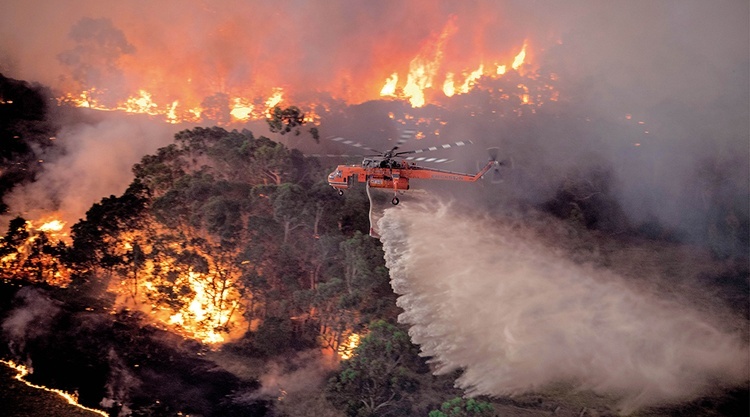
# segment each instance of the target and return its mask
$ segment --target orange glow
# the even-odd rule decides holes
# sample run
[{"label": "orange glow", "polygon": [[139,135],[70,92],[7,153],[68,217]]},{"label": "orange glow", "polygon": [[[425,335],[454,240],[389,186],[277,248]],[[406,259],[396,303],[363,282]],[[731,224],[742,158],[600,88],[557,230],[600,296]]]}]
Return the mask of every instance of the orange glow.
[{"label": "orange glow", "polygon": [[470,73],[469,73],[460,89],[462,93],[468,93],[469,91],[474,85],[479,78],[483,75],[484,65],[480,65],[478,69]]},{"label": "orange glow", "polygon": [[[202,272],[198,272],[170,258],[155,259],[146,255],[142,271],[135,273],[127,273],[118,280],[112,280],[108,290],[117,295],[115,302],[116,308],[136,309],[144,312],[154,321],[187,338],[197,340],[209,345],[218,345],[236,339],[244,334],[249,325],[244,317],[245,303],[251,297],[250,293],[242,296],[238,276],[240,271],[194,246],[190,250],[204,258],[208,264],[208,269]],[[146,240],[134,233],[129,236],[125,236],[122,245],[123,252],[131,250],[136,240],[144,254],[165,249],[155,249],[141,242]],[[178,243],[173,243],[168,246],[168,250],[180,250]]]},{"label": "orange glow", "polygon": [[447,97],[451,97],[455,94],[454,75],[453,73],[449,73],[446,75],[446,79],[443,86],[443,92]]},{"label": "orange glow", "polygon": [[[268,117],[272,108],[287,103],[297,105],[305,114],[329,98],[337,103],[356,104],[385,97],[407,100],[414,108],[432,104],[441,104],[441,99],[467,93],[478,87],[480,78],[498,79],[514,69],[526,77],[537,77],[529,57],[533,57],[533,43],[528,39],[506,42],[468,41],[487,31],[475,20],[467,21],[461,14],[441,18],[434,26],[437,30],[425,33],[407,43],[385,37],[367,58],[368,66],[349,68],[346,63],[327,72],[326,77],[308,78],[304,67],[294,71],[284,68],[284,59],[261,58],[255,55],[231,54],[225,60],[203,60],[187,59],[176,62],[153,58],[164,56],[164,52],[147,39],[140,39],[135,32],[128,32],[128,40],[135,46],[136,53],[123,55],[117,62],[117,73],[122,75],[115,87],[102,80],[102,85],[95,85],[93,81],[65,81],[57,102],[91,109],[146,114],[170,123],[198,123],[209,121],[218,124],[241,123]],[[243,28],[230,24],[212,35],[217,45],[241,35]],[[541,104],[535,92],[522,102]],[[305,119],[315,124],[321,117],[311,116]],[[292,50],[289,57],[291,63],[296,58]],[[325,112],[318,106],[317,116]],[[216,66],[206,67],[205,61]]]},{"label": "orange glow", "polygon": [[[479,61],[473,70],[465,67],[456,72],[450,70],[446,67],[455,67],[455,63],[446,63],[445,54],[446,45],[457,30],[454,20],[449,20],[440,34],[433,41],[425,43],[418,53],[410,62],[406,82],[402,87],[403,97],[409,100],[413,108],[421,107],[427,104],[437,91],[433,89],[434,84],[443,78],[439,91],[446,97],[452,97],[461,94],[466,94],[475,88],[480,78],[485,77],[496,79],[506,74],[509,67],[519,72],[522,67],[526,68],[521,75],[533,78],[537,76],[528,68],[527,54],[528,48],[528,42],[524,41],[519,52],[514,56],[494,60],[495,64],[487,67]],[[385,82],[380,91],[380,97],[395,97],[399,81],[398,73],[394,72]],[[523,94],[518,95],[522,104],[534,104],[527,88]],[[550,86],[548,93],[550,101],[556,101],[559,95]],[[509,98],[506,94],[499,96]]]},{"label": "orange glow", "polygon": [[395,96],[396,88],[398,80],[398,74],[394,72],[388,79],[383,87],[380,92],[380,96]]},{"label": "orange glow", "polygon": [[449,19],[441,33],[435,42],[426,43],[418,55],[412,59],[409,65],[409,71],[406,84],[403,89],[405,95],[413,107],[422,107],[426,104],[425,90],[433,86],[433,81],[437,74],[438,69],[443,59],[445,46],[448,40],[454,35],[457,30],[454,19]]},{"label": "orange glow", "polygon": [[109,413],[96,409],[84,406],[78,403],[78,395],[75,393],[71,394],[62,390],[49,388],[28,382],[24,378],[32,372],[25,366],[12,361],[0,360],[0,362],[13,369],[17,372],[14,378],[19,381],[30,387],[41,390],[54,393],[64,399],[70,404],[81,409],[98,414],[104,417],[109,417]]},{"label": "orange glow", "polygon": [[350,359],[353,355],[355,349],[359,346],[361,338],[359,334],[353,333],[347,337],[345,342],[340,345],[337,351],[338,354],[341,359],[344,360]]},{"label": "orange glow", "polygon": [[230,113],[234,120],[240,120],[245,121],[250,119],[254,110],[254,106],[246,100],[241,98],[233,98],[233,105],[232,109]]},{"label": "orange glow", "polygon": [[60,232],[63,228],[65,224],[65,222],[55,219],[52,220],[47,222],[39,226],[38,230],[46,232]]},{"label": "orange glow", "polygon": [[[71,283],[70,272],[55,255],[48,253],[42,249],[41,244],[49,245],[61,240],[66,241],[68,237],[64,222],[49,216],[45,220],[33,221],[26,221],[26,228],[28,235],[25,241],[16,246],[15,250],[0,258],[0,270],[3,276],[24,279],[34,282],[43,282],[47,284],[62,287],[66,287]],[[40,239],[43,233],[49,241],[44,242]]]},{"label": "orange glow", "polygon": [[54,213],[37,220],[27,220],[26,222],[27,228],[33,238],[40,232],[44,232],[51,241],[61,241],[68,242],[69,238],[67,226],[66,222],[59,219],[58,217],[59,213]]},{"label": "orange glow", "polygon": [[526,46],[525,42],[522,49],[519,53],[514,59],[512,66],[513,70],[518,70],[524,63],[526,55]]},{"label": "orange glow", "polygon": [[[224,310],[214,303],[212,291],[208,288],[208,281],[199,273],[188,271],[187,279],[194,294],[192,298],[188,298],[189,302],[186,307],[169,317],[169,324],[179,327],[185,330],[195,338],[199,339],[208,344],[214,344],[224,342],[227,336],[216,330],[222,327],[228,322],[232,313],[237,307],[239,303],[235,300],[227,304]],[[199,325],[206,322],[215,324],[207,326]],[[231,285],[231,282],[226,284]]]},{"label": "orange glow", "polygon": [[523,92],[524,93],[520,96],[523,103],[524,104],[529,104],[530,102],[530,98],[529,91],[528,87],[522,84],[518,84],[518,88],[522,90]]},{"label": "orange glow", "polygon": [[[95,98],[98,94],[96,88],[76,94],[66,94],[58,99],[58,103],[71,105],[103,111],[124,111],[128,113],[146,114],[154,116],[160,116],[168,123],[194,122],[200,122],[205,110],[202,103],[186,104],[179,100],[172,100],[164,103],[154,100],[155,94],[142,89],[136,94],[113,106],[109,106],[102,104]],[[229,112],[233,122],[255,120],[270,116],[270,110],[281,103],[284,99],[283,89],[275,88],[270,96],[262,100],[265,106],[255,106],[249,99],[239,96],[231,97]]]},{"label": "orange glow", "polygon": [[266,118],[271,116],[271,110],[281,102],[283,98],[283,90],[279,88],[276,88],[271,96],[266,100],[265,105],[266,109],[265,114]]},{"label": "orange glow", "polygon": [[151,94],[143,90],[139,90],[138,95],[128,98],[124,105],[120,109],[132,113],[143,113],[153,115],[160,114],[157,104],[153,102]]}]

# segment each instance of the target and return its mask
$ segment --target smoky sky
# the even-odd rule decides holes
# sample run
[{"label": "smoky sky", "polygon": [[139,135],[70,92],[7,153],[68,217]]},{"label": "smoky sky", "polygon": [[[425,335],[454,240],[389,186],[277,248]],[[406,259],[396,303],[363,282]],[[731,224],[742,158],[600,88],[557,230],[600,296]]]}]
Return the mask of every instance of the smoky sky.
[{"label": "smoky sky", "polygon": [[[445,141],[471,139],[482,145],[501,146],[501,157],[517,162],[516,171],[523,174],[512,192],[534,202],[543,202],[571,172],[602,164],[613,173],[612,194],[634,222],[654,219],[684,230],[706,229],[708,215],[747,218],[750,73],[749,7],[747,1],[672,0],[615,2],[463,1],[206,1],[77,1],[5,0],[0,15],[0,72],[9,77],[42,83],[63,92],[95,86],[120,97],[143,88],[161,87],[176,98],[187,86],[200,100],[218,93],[264,92],[282,86],[291,96],[322,91],[357,103],[373,99],[392,72],[407,73],[410,61],[453,20],[457,29],[445,46],[445,71],[473,70],[478,63],[516,54],[525,40],[529,43],[529,61],[537,72],[555,77],[561,98],[552,111],[517,121],[493,121],[457,110],[449,115]],[[473,217],[437,202],[421,207],[405,198],[400,206],[387,210],[381,229],[395,290],[415,341],[445,369],[466,369],[458,384],[472,393],[502,394],[523,392],[560,379],[577,381],[577,386],[621,397],[623,409],[693,398],[706,392],[713,380],[730,385],[746,379],[747,345],[709,313],[661,297],[625,280],[618,271],[578,265],[536,238],[529,225]],[[99,122],[66,126],[59,135],[66,155],[48,163],[38,181],[15,191],[10,201],[12,211],[63,209],[72,222],[101,197],[122,192],[132,177],[130,167],[143,155],[169,143],[172,129],[119,116]],[[479,95],[457,98],[482,109]],[[320,126],[325,134],[340,135],[333,124]],[[478,188],[480,194],[500,193],[492,188]],[[365,114],[359,126],[370,126]]]},{"label": "smoky sky", "polygon": [[[197,102],[219,93],[268,95],[274,86],[284,88],[289,97],[328,92],[356,103],[377,98],[384,81],[395,71],[405,78],[411,60],[437,39],[448,23],[456,25],[444,47],[441,71],[470,71],[479,63],[492,64],[497,57],[513,57],[525,40],[529,44],[527,61],[533,70],[557,80],[554,86],[560,94],[556,124],[547,119],[523,125],[491,124],[466,116],[455,116],[446,128],[445,140],[472,139],[485,145],[501,146],[501,154],[520,161],[522,168],[538,177],[555,175],[524,187],[528,198],[539,202],[549,197],[559,179],[595,159],[614,170],[613,192],[634,222],[657,221],[688,230],[705,228],[706,213],[732,196],[747,196],[750,77],[749,5],[744,1],[630,1],[625,3],[506,1],[323,2],[287,1],[272,4],[258,1],[115,2],[77,1],[63,3],[6,1],[0,19],[0,69],[6,76],[43,83],[66,93],[94,86],[118,100],[141,89],[162,88],[165,100],[177,99],[187,87]],[[747,216],[747,203],[737,202],[740,215]],[[326,134],[342,134],[324,124],[320,129]],[[456,99],[482,105],[471,97]]]},{"label": "smoky sky", "polygon": [[[186,2],[110,2],[80,1],[58,5],[40,1],[7,1],[0,32],[0,49],[5,57],[0,68],[6,75],[56,86],[61,76],[71,76],[58,56],[81,47],[82,40],[99,39],[99,48],[111,53],[117,46],[133,60],[145,63],[138,68],[145,73],[153,60],[179,74],[179,68],[187,66],[194,69],[192,76],[210,78],[216,91],[235,85],[274,79],[300,89],[371,89],[383,86],[356,85],[369,79],[373,66],[383,72],[375,75],[384,81],[391,72],[404,69],[423,45],[453,18],[458,30],[447,46],[446,57],[468,63],[473,55],[489,61],[493,55],[528,39],[540,65],[545,55],[557,53],[557,45],[568,45],[555,60],[555,70],[598,85],[598,93],[610,88],[624,95],[603,100],[628,102],[628,94],[642,100],[644,91],[654,103],[674,94],[684,94],[699,102],[722,94],[727,82],[742,81],[733,90],[748,86],[742,72],[747,70],[747,3],[740,1],[707,2],[695,1],[633,1],[622,5],[581,1],[562,4],[512,1],[426,2],[327,2],[287,1],[271,5],[264,2],[231,1],[211,2],[194,0]],[[140,82],[148,74],[129,74]]]}]

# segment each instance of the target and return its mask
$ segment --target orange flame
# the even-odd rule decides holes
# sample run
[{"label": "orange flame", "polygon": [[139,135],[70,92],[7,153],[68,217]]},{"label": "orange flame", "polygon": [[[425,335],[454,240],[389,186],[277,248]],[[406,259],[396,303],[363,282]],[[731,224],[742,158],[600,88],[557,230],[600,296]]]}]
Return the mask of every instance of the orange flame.
[{"label": "orange flame", "polygon": [[381,90],[380,93],[381,96],[395,96],[396,88],[398,80],[398,73],[394,72],[386,81],[385,84]]},{"label": "orange flame", "polygon": [[39,226],[37,230],[48,232],[59,232],[65,227],[65,222],[57,219],[53,219]]},{"label": "orange flame", "polygon": [[50,240],[46,244],[68,239],[68,235],[65,229],[65,222],[50,216],[47,220],[33,221],[26,221],[26,228],[29,236],[11,252],[0,258],[0,271],[2,276],[25,279],[36,282],[40,282],[61,287],[67,287],[71,281],[70,272],[55,255],[47,253],[38,246],[41,242],[42,233]]},{"label": "orange flame", "polygon": [[514,59],[512,66],[513,70],[518,70],[524,63],[526,55],[526,44],[525,42],[522,49],[519,53]]},{"label": "orange flame", "polygon": [[30,387],[54,393],[67,401],[71,405],[90,412],[98,414],[104,417],[109,417],[109,413],[96,409],[84,406],[78,403],[78,397],[76,393],[69,393],[62,390],[50,388],[28,382],[24,378],[32,372],[24,365],[18,364],[12,361],[0,360],[0,362],[13,369],[18,373],[13,378],[19,381]]},{"label": "orange flame", "polygon": [[[203,253],[197,248],[192,248],[209,262],[209,270],[205,272],[198,272],[180,265],[169,259],[155,260],[147,256],[142,271],[136,274],[129,274],[111,282],[109,290],[118,295],[115,304],[120,308],[134,308],[145,312],[155,321],[184,336],[211,345],[218,345],[240,337],[249,328],[243,314],[244,310],[236,275],[218,266],[217,261],[208,254]],[[121,249],[127,251],[133,248],[136,237],[134,232],[133,236],[126,236]],[[141,244],[142,253],[151,253],[154,249]],[[174,288],[176,291],[168,291],[167,300],[164,292],[165,288]],[[169,247],[176,250],[177,243]]]},{"label": "orange flame", "polygon": [[340,345],[337,351],[337,353],[342,360],[346,360],[351,358],[354,354],[355,349],[359,346],[361,340],[361,336],[356,333],[351,333],[347,338],[345,342]]},{"label": "orange flame", "polygon": [[[343,67],[325,79],[316,79],[314,92],[309,89],[310,82],[300,83],[307,79],[279,69],[280,62],[264,61],[260,64],[254,55],[247,62],[240,58],[232,58],[224,62],[218,59],[216,68],[203,68],[201,62],[187,60],[177,65],[152,59],[163,52],[145,40],[131,34],[136,52],[121,56],[117,63],[117,70],[123,74],[126,81],[108,90],[108,85],[90,85],[68,80],[59,102],[92,109],[146,114],[161,118],[169,123],[210,121],[217,124],[241,123],[269,117],[272,107],[291,101],[305,112],[322,104],[312,97],[329,97],[337,102],[354,104],[383,97],[402,98],[415,107],[439,103],[441,98],[467,93],[476,87],[483,76],[494,80],[513,70],[534,75],[529,64],[530,42],[526,40],[515,48],[492,49],[495,44],[485,49],[481,33],[486,32],[480,27],[470,27],[462,17],[450,16],[440,30],[426,36],[415,50],[405,54],[401,50],[409,45],[386,39],[373,53],[369,62],[374,64],[366,71]],[[240,36],[242,29],[229,24],[214,34],[219,45],[229,40],[228,36]],[[238,76],[231,71],[240,63],[252,68],[252,74]],[[467,36],[477,37],[478,41],[466,46]],[[315,123],[321,118],[313,116],[306,119]],[[279,78],[290,73],[289,79]],[[483,24],[471,19],[472,24]]]}]

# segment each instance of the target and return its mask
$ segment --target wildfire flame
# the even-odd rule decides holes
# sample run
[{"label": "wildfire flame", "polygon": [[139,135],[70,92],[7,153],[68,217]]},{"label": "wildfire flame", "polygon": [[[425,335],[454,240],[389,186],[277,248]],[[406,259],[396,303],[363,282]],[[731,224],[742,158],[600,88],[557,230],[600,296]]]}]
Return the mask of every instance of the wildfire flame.
[{"label": "wildfire flame", "polygon": [[[53,244],[58,241],[67,240],[68,236],[65,226],[65,222],[50,216],[47,220],[33,221],[26,221],[25,225],[28,235],[23,242],[18,243],[13,250],[0,258],[0,276],[15,277],[23,277],[32,281],[38,282],[42,281],[48,284],[66,288],[70,283],[70,271],[53,255],[48,253],[40,247],[45,244]],[[24,267],[20,266],[30,259],[34,259],[33,265]],[[41,238],[43,233],[46,237],[46,241]]]},{"label": "wildfire flame", "polygon": [[395,96],[397,83],[398,83],[398,73],[394,72],[390,76],[381,90],[380,93],[381,96]]},{"label": "wildfire flame", "polygon": [[[65,83],[57,102],[98,110],[145,114],[161,118],[168,123],[192,123],[209,122],[220,125],[245,122],[269,117],[273,108],[286,103],[297,105],[306,113],[317,107],[320,113],[320,100],[311,97],[313,92],[330,94],[331,98],[349,104],[355,104],[384,97],[404,99],[416,108],[435,103],[442,97],[449,97],[470,92],[484,76],[494,80],[515,71],[522,76],[533,73],[529,60],[530,44],[527,40],[513,48],[506,45],[497,51],[479,46],[466,55],[463,47],[457,48],[458,42],[464,42],[473,28],[459,27],[460,17],[449,16],[440,30],[423,38],[415,54],[403,55],[393,47],[378,49],[373,59],[374,64],[369,71],[360,71],[354,76],[346,68],[313,86],[292,82],[286,83],[272,61],[265,72],[261,71],[250,77],[237,79],[224,68],[208,76],[199,63],[187,63],[177,68],[169,63],[147,58],[156,52],[147,40],[139,39],[134,48],[124,45],[116,64],[117,74],[123,74],[127,82],[107,85],[106,79],[82,80]],[[541,104],[530,95],[524,100],[520,94],[507,93],[520,98],[523,104]],[[314,124],[321,119],[316,115],[305,119]],[[86,44],[85,51],[98,51],[97,47]]]},{"label": "wildfire flame", "polygon": [[[393,97],[406,100],[415,108],[434,102],[442,96],[449,97],[469,93],[482,84],[481,80],[511,77],[513,89],[506,84],[490,93],[499,100],[513,100],[521,106],[540,106],[545,100],[556,101],[559,95],[550,84],[538,83],[529,60],[529,43],[525,41],[515,49],[500,52],[490,60],[478,59],[473,62],[456,62],[449,59],[448,45],[458,31],[456,19],[449,19],[440,32],[425,41],[408,63],[408,70],[404,72],[395,60],[386,62],[381,74],[390,74],[380,89],[371,89],[376,96],[363,98]],[[248,325],[242,315],[241,289],[235,288],[237,277],[231,277],[221,284],[229,290],[216,292],[217,285],[212,282],[215,271],[207,274],[185,269],[177,265],[148,261],[143,274],[112,281],[110,290],[118,295],[117,306],[145,310],[154,320],[185,336],[213,345],[223,343],[233,338],[231,329],[246,329]],[[295,97],[284,88],[278,87],[221,92],[203,98],[192,89],[198,82],[191,77],[184,83],[182,92],[159,89],[152,83],[150,88],[138,88],[133,94],[118,102],[113,102],[105,87],[92,87],[86,90],[64,94],[58,101],[98,110],[145,114],[163,118],[167,123],[196,122],[209,120],[222,124],[267,118],[275,107]],[[392,113],[388,116],[400,123],[413,122],[422,127],[414,138],[421,139],[429,135],[440,136],[440,129],[446,122],[436,118],[427,120],[404,113],[398,117]],[[28,223],[30,230],[44,233],[54,240],[67,239],[65,224],[53,218]],[[324,113],[330,110],[326,103],[313,102],[303,103],[306,122],[317,123],[321,118],[318,111]],[[48,269],[46,280],[49,284],[65,286],[70,282],[69,274],[57,267]],[[163,290],[168,287],[180,288],[179,294],[166,301]],[[17,261],[16,257],[26,255],[14,253],[0,259],[3,265]],[[357,344],[358,336],[353,335],[343,346]],[[132,251],[131,242],[124,242],[122,252]],[[155,271],[169,271],[171,278],[161,277]],[[36,235],[32,233],[27,246],[32,244]],[[351,355],[344,352],[342,358]],[[549,82],[556,81],[552,75]],[[257,94],[260,89],[266,94]]]},{"label": "wildfire flame", "polygon": [[62,231],[66,223],[57,219],[53,219],[43,224],[36,229],[48,233],[53,232],[58,232]]},{"label": "wildfire flame", "polygon": [[17,372],[14,378],[19,381],[30,387],[54,393],[64,399],[70,404],[84,410],[98,414],[104,417],[109,417],[109,413],[100,410],[84,406],[78,403],[78,397],[76,393],[69,393],[62,390],[50,388],[28,382],[24,378],[32,372],[24,365],[18,364],[12,361],[0,360],[0,362],[13,369]]},{"label": "wildfire flame", "polygon": [[[232,314],[237,308],[239,304],[236,300],[227,304],[225,309],[216,305],[213,301],[205,279],[201,275],[189,270],[187,278],[193,291],[194,295],[185,308],[170,316],[169,324],[178,326],[190,333],[192,337],[197,338],[208,344],[217,344],[225,341],[226,335],[219,331],[223,323],[228,323]],[[196,326],[196,323],[213,322],[213,326]]]},{"label": "wildfire flame", "polygon": [[[185,104],[178,100],[162,102],[154,99],[155,94],[142,89],[136,94],[125,99],[122,103],[112,106],[107,106],[95,98],[96,88],[75,94],[66,94],[56,100],[61,104],[66,104],[103,111],[123,111],[128,113],[145,114],[153,116],[161,116],[165,122],[173,124],[185,122],[199,123],[207,113],[207,105],[195,104]],[[252,104],[250,99],[239,96],[232,96],[227,107],[230,118],[229,122],[238,122],[269,117],[271,109],[283,101],[283,91],[276,88],[274,93],[266,99],[264,107]],[[218,124],[228,124],[224,120],[213,120]]]},{"label": "wildfire flame", "polygon": [[[78,80],[64,84],[57,102],[97,110],[150,115],[170,123],[196,123],[209,121],[221,125],[268,118],[276,105],[293,104],[304,110],[306,122],[317,123],[331,110],[329,102],[312,97],[329,97],[336,103],[354,104],[386,97],[407,101],[414,109],[429,104],[443,105],[446,97],[458,96],[483,87],[485,80],[509,80],[500,87],[492,87],[491,98],[519,104],[511,111],[519,113],[558,99],[558,91],[538,79],[534,64],[534,43],[519,39],[496,50],[480,47],[457,55],[457,45],[466,46],[467,28],[459,28],[460,17],[451,16],[433,33],[426,35],[406,54],[399,52],[398,47],[384,47],[366,73],[331,72],[330,77],[302,92],[299,83],[285,83],[281,77],[286,73],[273,66],[253,68],[253,77],[230,76],[228,69],[234,58],[214,72],[205,70],[199,61],[186,61],[177,66],[150,58],[156,51],[149,42],[134,42],[134,49],[111,62],[124,82],[107,85],[106,80]],[[249,325],[245,322],[238,276],[231,276],[222,283],[228,290],[217,291],[216,270],[205,273],[157,260],[148,260],[141,272],[123,272],[122,280],[112,280],[110,291],[118,294],[118,307],[143,309],[156,321],[186,336],[216,345],[232,339],[230,328],[245,329]],[[389,117],[399,123],[412,122],[420,126],[416,139],[439,135],[446,122],[437,118],[427,120],[419,116],[389,113]],[[34,229],[57,239],[66,239],[64,224],[53,219],[33,222]],[[65,273],[56,272],[52,280],[67,286]],[[359,336],[351,335],[342,346],[357,345]],[[180,289],[165,301],[164,288]],[[125,253],[133,250],[132,242],[125,242],[121,249]],[[160,275],[159,271],[169,271],[170,279]],[[141,240],[141,247],[146,253],[151,250]],[[2,258],[3,263],[15,260]],[[310,90],[324,94],[316,96]],[[550,75],[550,84],[556,79]]]},{"label": "wildfire flame", "polygon": [[[403,87],[403,93],[413,107],[423,107],[427,102],[427,96],[435,80],[438,76],[443,63],[443,51],[445,43],[456,30],[452,20],[447,24],[434,44],[429,44],[410,62],[408,75],[406,83]],[[485,76],[493,78],[507,74],[507,64],[497,64],[493,71],[485,69],[485,65],[480,63],[477,69],[470,71],[466,70],[462,71],[464,81],[458,86],[456,73],[449,71],[445,72],[442,88],[442,93],[447,97],[451,97],[457,94],[466,94],[471,90],[480,78]],[[396,71],[387,79],[380,92],[381,97],[394,96],[397,89],[399,77]],[[514,57],[510,66],[513,70],[518,71],[526,64],[527,42],[524,43],[519,53]],[[525,105],[531,103],[527,90],[520,98]]]},{"label": "wildfire flame", "polygon": [[520,53],[515,57],[513,62],[511,67],[515,70],[519,70],[524,63],[525,62],[526,52],[526,43],[524,43],[523,47]]},{"label": "wildfire flame", "polygon": [[361,337],[358,333],[351,333],[347,338],[345,342],[340,345],[337,351],[338,354],[341,359],[344,360],[350,359],[353,355],[355,349],[359,346]]},{"label": "wildfire flame", "polygon": [[[109,290],[117,295],[116,305],[141,310],[150,315],[153,320],[186,337],[197,340],[209,345],[218,345],[241,336],[249,326],[242,314],[244,309],[235,279],[229,277],[229,272],[220,272],[214,264],[208,272],[200,272],[175,264],[173,260],[156,260],[147,258],[142,272],[137,275],[123,276],[121,280],[112,280]],[[133,243],[126,240],[121,247],[126,251],[133,249]],[[151,252],[154,248],[142,247],[143,252]],[[208,259],[214,259],[207,254],[201,254]],[[174,288],[168,291],[165,297],[165,289]],[[134,235],[127,239],[135,239]],[[176,246],[171,250],[177,250]]]}]

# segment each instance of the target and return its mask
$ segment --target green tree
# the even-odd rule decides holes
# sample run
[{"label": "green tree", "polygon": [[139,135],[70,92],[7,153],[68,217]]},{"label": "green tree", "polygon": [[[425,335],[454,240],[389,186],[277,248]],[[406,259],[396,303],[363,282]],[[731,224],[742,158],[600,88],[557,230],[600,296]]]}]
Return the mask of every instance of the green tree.
[{"label": "green tree", "polygon": [[489,417],[494,415],[494,409],[491,403],[474,399],[473,398],[467,399],[459,397],[454,398],[441,404],[440,410],[431,410],[428,417]]},{"label": "green tree", "polygon": [[[376,281],[373,276],[377,273],[385,271],[379,271],[376,265],[379,263],[379,259],[373,259],[374,250],[376,245],[370,237],[357,231],[353,236],[340,244],[340,250],[343,255],[344,279],[346,285],[347,291],[352,294],[357,291],[362,292],[369,290]],[[379,254],[381,258],[383,254]]]},{"label": "green tree", "polygon": [[274,217],[283,227],[283,243],[287,243],[291,232],[296,229],[301,228],[309,224],[308,197],[299,185],[288,183],[284,183],[277,188],[271,197],[274,213]]},{"label": "green tree", "polygon": [[261,146],[254,152],[254,165],[261,175],[263,184],[268,184],[269,180],[274,184],[279,185],[283,183],[285,178],[292,170],[292,165],[289,156],[289,151],[283,144],[270,142],[269,144]]},{"label": "green tree", "polygon": [[180,158],[184,152],[178,148],[174,143],[158,149],[156,155],[147,155],[142,158],[140,163],[134,165],[132,170],[136,179],[144,185],[152,196],[159,196],[172,186],[176,179],[184,175],[186,166],[183,160]]},{"label": "green tree", "polygon": [[382,321],[374,321],[369,328],[369,332],[356,349],[352,358],[343,362],[341,372],[329,381],[327,387],[328,397],[331,402],[345,408],[348,416],[383,416],[398,410],[405,415],[410,415],[411,407],[407,399],[408,394],[418,389],[417,373],[427,372],[423,361],[418,355],[418,347],[412,344],[406,330],[398,326]]}]

